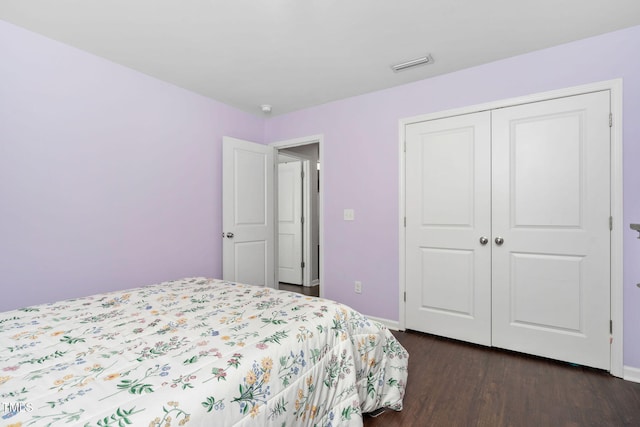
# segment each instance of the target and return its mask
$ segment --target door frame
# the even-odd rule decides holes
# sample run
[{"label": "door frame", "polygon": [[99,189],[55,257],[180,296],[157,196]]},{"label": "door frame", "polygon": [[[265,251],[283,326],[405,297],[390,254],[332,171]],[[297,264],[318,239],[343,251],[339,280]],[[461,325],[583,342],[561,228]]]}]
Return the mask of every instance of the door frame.
[{"label": "door frame", "polygon": [[[268,144],[277,150],[318,143],[318,160],[323,170],[325,169],[324,164],[324,148],[323,144],[324,136],[321,134],[273,142]],[[318,208],[319,242],[319,261],[318,272],[321,282],[324,275],[324,217],[323,213],[324,199],[324,180],[325,174],[321,173],[319,178],[320,180],[320,190]],[[324,297],[324,287],[320,285],[319,294],[320,297]],[[276,270],[278,261],[276,257],[275,262]],[[276,272],[276,283],[278,283],[277,270]],[[276,225],[275,235],[277,236],[277,222]],[[277,192],[277,188],[273,192]],[[275,216],[277,217],[277,211]],[[277,255],[277,247],[276,252]]]},{"label": "door frame", "polygon": [[611,169],[610,210],[613,221],[613,228],[611,232],[611,265],[610,280],[612,336],[610,359],[610,373],[617,377],[624,377],[623,354],[623,188],[623,172],[622,135],[623,131],[622,98],[622,79],[610,80],[502,100],[405,118],[399,120],[399,266],[399,330],[405,330],[406,302],[405,246],[406,242],[404,225],[405,219],[405,127],[409,124],[495,109],[606,90],[610,91],[611,113],[613,118],[611,126]]}]

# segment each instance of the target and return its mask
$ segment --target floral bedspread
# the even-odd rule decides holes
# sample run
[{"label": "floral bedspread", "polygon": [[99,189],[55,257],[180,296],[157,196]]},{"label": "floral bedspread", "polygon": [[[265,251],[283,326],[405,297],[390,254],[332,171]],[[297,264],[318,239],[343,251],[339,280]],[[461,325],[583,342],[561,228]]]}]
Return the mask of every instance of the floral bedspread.
[{"label": "floral bedspread", "polygon": [[193,278],[0,313],[0,425],[17,426],[269,426],[362,426],[362,414],[384,406],[400,411],[407,377],[408,354],[387,329],[346,306],[328,300],[265,288],[202,278]]}]

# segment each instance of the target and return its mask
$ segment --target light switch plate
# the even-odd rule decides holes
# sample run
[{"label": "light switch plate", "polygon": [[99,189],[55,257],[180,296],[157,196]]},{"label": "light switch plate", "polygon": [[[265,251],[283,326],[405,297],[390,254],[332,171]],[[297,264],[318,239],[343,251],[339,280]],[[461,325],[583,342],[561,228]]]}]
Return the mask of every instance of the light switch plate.
[{"label": "light switch plate", "polygon": [[353,209],[344,209],[344,220],[347,221],[353,221],[355,218],[355,214]]}]

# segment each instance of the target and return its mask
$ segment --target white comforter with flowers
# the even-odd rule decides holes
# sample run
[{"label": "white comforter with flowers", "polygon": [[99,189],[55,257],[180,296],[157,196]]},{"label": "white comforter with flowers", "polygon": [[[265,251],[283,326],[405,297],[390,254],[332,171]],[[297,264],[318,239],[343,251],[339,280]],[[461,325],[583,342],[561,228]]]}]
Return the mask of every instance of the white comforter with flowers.
[{"label": "white comforter with flowers", "polygon": [[249,426],[315,426],[362,425],[362,413],[385,407],[401,410],[407,375],[408,354],[387,329],[346,306],[328,300],[265,288],[201,278],[193,278],[0,313],[0,425],[19,426]]}]

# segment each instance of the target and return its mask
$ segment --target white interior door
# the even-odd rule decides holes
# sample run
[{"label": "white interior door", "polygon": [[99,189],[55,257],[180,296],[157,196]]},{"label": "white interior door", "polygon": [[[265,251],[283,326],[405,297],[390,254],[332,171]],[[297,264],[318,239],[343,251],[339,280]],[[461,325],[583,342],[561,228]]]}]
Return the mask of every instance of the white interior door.
[{"label": "white interior door", "polygon": [[223,280],[275,287],[274,249],[275,245],[274,224],[274,147],[259,144],[227,137],[223,137]]},{"label": "white interior door", "polygon": [[610,235],[609,224],[610,162],[609,91],[593,93],[501,109],[493,111],[493,238],[503,238],[504,244],[493,243],[493,345],[505,348],[604,369],[610,368],[609,322],[610,318]]},{"label": "white interior door", "polygon": [[298,160],[278,164],[278,215],[279,219],[278,238],[278,247],[279,281],[282,282],[301,285],[303,277],[303,225],[302,221],[303,213],[303,193],[302,162]]},{"label": "white interior door", "polygon": [[407,328],[486,345],[491,345],[491,245],[487,243],[491,236],[490,201],[491,186],[490,179],[490,112],[482,112],[413,124],[406,126],[406,250],[406,324]]}]

